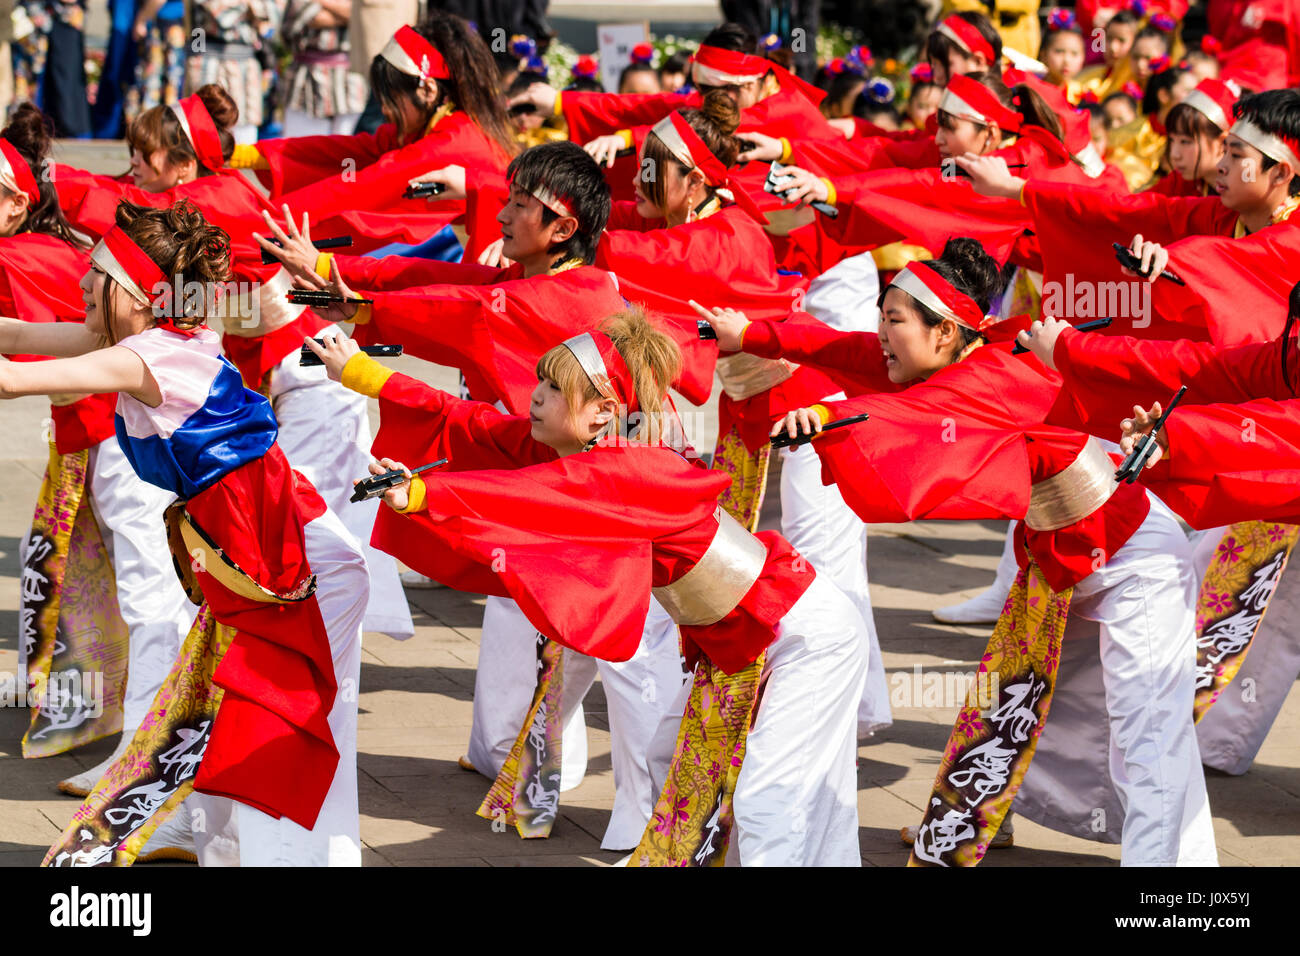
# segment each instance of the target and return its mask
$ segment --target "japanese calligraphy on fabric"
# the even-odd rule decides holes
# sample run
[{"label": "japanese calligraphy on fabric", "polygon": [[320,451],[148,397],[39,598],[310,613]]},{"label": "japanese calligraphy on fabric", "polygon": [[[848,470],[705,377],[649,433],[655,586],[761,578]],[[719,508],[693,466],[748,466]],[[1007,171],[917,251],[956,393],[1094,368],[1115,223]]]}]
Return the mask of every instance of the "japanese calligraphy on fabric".
[{"label": "japanese calligraphy on fabric", "polygon": [[1300,534],[1300,526],[1258,521],[1235,523],[1226,529],[1203,579],[1196,604],[1197,671],[1194,717],[1198,722],[1236,676],[1258,631],[1291,552]]},{"label": "japanese calligraphy on fabric", "polygon": [[629,859],[629,866],[723,866],[733,827],[732,801],[744,756],[748,731],[752,724],[763,663],[763,656],[737,674],[728,676],[703,658],[697,666],[666,781],[640,843]]},{"label": "japanese calligraphy on fabric", "polygon": [[114,572],[86,493],[88,451],[60,456],[51,443],[50,456],[26,545],[22,570],[19,619],[21,653],[25,666],[31,722],[21,744],[25,758],[55,755],[121,731],[128,652],[128,632],[117,603]]},{"label": "japanese calligraphy on fabric", "polygon": [[[983,656],[977,676],[950,735],[925,815],[917,833],[909,865],[970,866],[977,864],[1000,827],[1030,763],[1049,710],[1072,590],[1054,593],[1032,564],[1018,575]],[[997,686],[997,707],[981,713],[978,688]]]},{"label": "japanese calligraphy on fabric", "polygon": [[562,740],[563,647],[537,633],[538,686],[523,727],[492,786],[477,811],[478,816],[513,824],[521,838],[548,838],[558,814],[561,778]]},{"label": "japanese calligraphy on fabric", "polygon": [[224,692],[212,682],[212,676],[228,647],[235,630],[217,623],[206,604],[201,607],[179,655],[127,751],[104,776],[74,814],[70,824],[44,858],[44,866],[130,866],[153,833],[190,794]]}]

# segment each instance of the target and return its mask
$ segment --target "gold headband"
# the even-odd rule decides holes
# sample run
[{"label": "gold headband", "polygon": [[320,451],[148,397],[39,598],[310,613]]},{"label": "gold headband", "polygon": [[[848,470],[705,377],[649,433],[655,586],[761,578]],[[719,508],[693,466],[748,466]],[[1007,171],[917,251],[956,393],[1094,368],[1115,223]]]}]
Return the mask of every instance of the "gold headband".
[{"label": "gold headband", "polygon": [[615,389],[597,345],[590,333],[583,333],[569,339],[562,343],[573,355],[599,394],[605,398],[612,400],[618,405],[624,402]]},{"label": "gold headband", "polygon": [[695,163],[682,137],[674,125],[670,115],[665,117],[652,127],[651,131],[665,146],[674,157],[689,169],[695,168]]},{"label": "gold headband", "polygon": [[90,256],[91,262],[102,270],[128,292],[134,299],[146,306],[151,305],[151,301],[148,295],[120,264],[102,240],[93,249]]}]

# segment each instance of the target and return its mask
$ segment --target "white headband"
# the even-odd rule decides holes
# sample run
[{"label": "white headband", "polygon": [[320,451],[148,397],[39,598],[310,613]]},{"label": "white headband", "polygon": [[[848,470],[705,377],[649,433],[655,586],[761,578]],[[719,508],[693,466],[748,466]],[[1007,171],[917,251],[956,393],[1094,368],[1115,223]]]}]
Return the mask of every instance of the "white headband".
[{"label": "white headband", "polygon": [[548,208],[559,215],[570,217],[574,215],[567,203],[545,186],[539,185],[532,191],[532,196]]},{"label": "white headband", "polygon": [[1280,163],[1285,163],[1289,165],[1294,175],[1300,175],[1300,160],[1290,146],[1274,134],[1267,133],[1247,119],[1238,119],[1228,132],[1258,150],[1264,155]]},{"label": "white headband", "polygon": [[697,62],[692,62],[693,80],[696,86],[720,87],[734,84],[741,85],[761,78],[763,74],[757,74],[742,75],[725,73],[717,69],[705,66]]},{"label": "white headband", "polygon": [[1087,176],[1091,178],[1097,178],[1105,172],[1105,161],[1097,151],[1093,143],[1089,142],[1081,151],[1072,154],[1073,158]]},{"label": "white headband", "polygon": [[1216,126],[1222,130],[1227,130],[1230,124],[1220,104],[1201,90],[1194,89],[1185,96],[1182,103],[1202,113]]},{"label": "white headband", "polygon": [[968,321],[959,316],[914,273],[904,267],[888,285],[898,288],[910,295],[921,304],[943,318],[949,319],[966,328],[973,328]]}]

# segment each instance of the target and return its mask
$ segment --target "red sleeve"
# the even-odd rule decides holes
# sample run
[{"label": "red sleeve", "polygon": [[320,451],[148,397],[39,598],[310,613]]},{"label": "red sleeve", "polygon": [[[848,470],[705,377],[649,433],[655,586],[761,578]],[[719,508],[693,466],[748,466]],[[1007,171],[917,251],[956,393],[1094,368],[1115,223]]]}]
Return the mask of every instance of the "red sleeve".
[{"label": "red sleeve", "polygon": [[502,270],[493,267],[393,255],[381,257],[335,255],[334,259],[345,282],[349,287],[377,292],[392,292],[438,284],[484,285],[501,276]]},{"label": "red sleeve", "polygon": [[150,193],[115,178],[97,175],[62,164],[55,164],[54,175],[60,205],[71,226],[97,240],[114,224],[117,205],[123,198],[139,205],[163,208],[170,205],[176,197],[174,189],[158,193]]},{"label": "red sleeve", "polygon": [[1184,402],[1194,405],[1243,402],[1258,398],[1285,399],[1295,397],[1282,379],[1279,342],[1249,343],[1221,351],[1207,342],[1142,340],[1129,337],[1088,335],[1067,330],[1058,339],[1053,358],[1080,418],[1094,434],[1112,439],[1122,419],[1130,416],[1134,405],[1149,407],[1155,400],[1165,405],[1182,384],[1189,386]]},{"label": "red sleeve", "polygon": [[486,403],[462,400],[402,373],[394,373],[385,383],[379,394],[381,423],[371,451],[378,457],[390,457],[414,468],[445,457],[451,458],[446,470],[461,471],[518,467],[556,459],[556,451],[532,438],[530,420],[525,416],[509,415]]},{"label": "red sleeve", "polygon": [[331,179],[344,173],[345,169],[355,173],[369,166],[397,145],[395,126],[385,123],[376,132],[351,135],[306,136],[261,140],[255,145],[270,169],[257,171],[258,177],[269,190],[272,200],[323,180]]},{"label": "red sleeve", "polygon": [[785,358],[798,364],[811,366],[824,373],[850,394],[899,391],[902,387],[890,381],[877,335],[869,332],[848,332],[836,330],[805,313],[793,313],[786,321],[756,321],[746,327],[742,341],[744,351],[767,358]]},{"label": "red sleeve", "polygon": [[563,92],[558,94],[561,98],[561,112],[569,127],[569,139],[581,145],[599,136],[612,134],[630,127],[652,125],[672,111],[698,102],[698,97],[671,93],[627,95],[608,93],[576,92]]},{"label": "red sleeve", "polygon": [[1246,520],[1266,520],[1300,524],[1300,403],[1263,400],[1236,405],[1180,406],[1171,416],[1166,427],[1171,455],[1143,474],[1142,482],[1196,529],[1204,529]]},{"label": "red sleeve", "polygon": [[502,171],[489,167],[476,165],[466,168],[466,186],[467,192],[465,222],[468,238],[462,261],[466,263],[476,263],[479,255],[487,246],[501,237],[498,215],[509,198],[509,186]]}]

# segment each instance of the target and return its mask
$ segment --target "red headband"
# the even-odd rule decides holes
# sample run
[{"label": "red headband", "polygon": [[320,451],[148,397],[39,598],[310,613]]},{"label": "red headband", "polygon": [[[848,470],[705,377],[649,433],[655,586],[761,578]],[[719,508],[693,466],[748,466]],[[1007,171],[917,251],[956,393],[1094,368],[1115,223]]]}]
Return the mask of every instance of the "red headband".
[{"label": "red headband", "polygon": [[29,165],[14,146],[6,138],[0,137],[0,156],[3,160],[0,164],[0,183],[14,191],[25,194],[33,206],[39,203],[40,196],[38,185]]},{"label": "red headband", "polygon": [[726,168],[678,111],[673,111],[650,130],[680,162],[691,168],[697,168],[705,175],[705,183],[717,189],[728,190],[736,204],[757,222],[765,225],[768,221],[742,186],[733,183]]},{"label": "red headband", "polygon": [[997,320],[993,317],[987,317],[973,298],[959,291],[930,266],[920,261],[913,261],[897,274],[889,285],[911,295],[915,300],[943,318],[949,318],[963,326],[978,331],[982,331]]},{"label": "red headband", "polygon": [[983,54],[991,69],[997,67],[997,61],[991,44],[980,32],[978,28],[957,14],[951,14],[936,27],[936,31],[944,35],[970,56],[976,53]]},{"label": "red headband", "polygon": [[940,102],[939,109],[954,116],[984,125],[995,123],[1003,132],[1020,133],[1024,121],[1020,115],[1002,104],[993,91],[981,83],[965,75],[957,75],[950,78]]},{"label": "red headband", "polygon": [[450,79],[451,75],[443,57],[429,41],[407,24],[397,30],[379,55],[404,74],[426,79]]},{"label": "red headband", "polygon": [[199,162],[210,170],[217,171],[223,168],[225,162],[217,127],[206,105],[198,95],[192,95],[181,100],[172,108],[187,138],[193,147]]},{"label": "red headband", "polygon": [[[170,291],[164,272],[131,238],[120,226],[114,225],[108,229],[90,254],[91,261],[121,286],[140,303],[153,306],[158,298]],[[154,308],[154,313],[160,325],[168,326],[170,330],[188,336],[195,334],[203,325],[188,329],[176,328],[170,311]],[[172,310],[180,308],[181,303],[174,298],[171,303]]]},{"label": "red headband", "polygon": [[626,407],[628,415],[637,411],[639,407],[633,376],[621,354],[607,335],[599,331],[589,331],[568,339],[563,344],[573,355],[600,395]]},{"label": "red headband", "polygon": [[702,44],[692,56],[693,70],[692,75],[695,85],[720,86],[760,79],[769,72],[774,73],[784,88],[797,90],[816,105],[826,96],[826,91],[821,90],[791,73],[779,64],[760,56],[733,51]]}]

